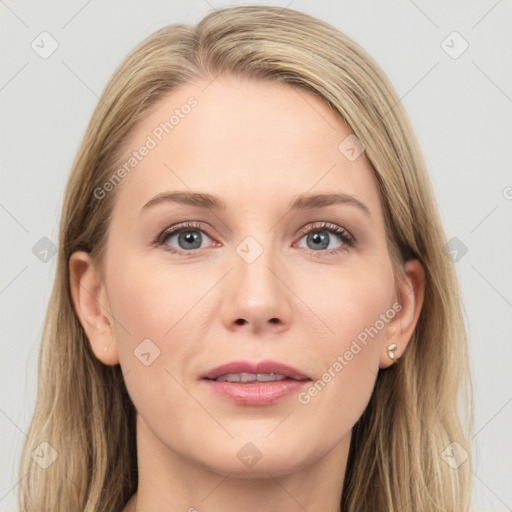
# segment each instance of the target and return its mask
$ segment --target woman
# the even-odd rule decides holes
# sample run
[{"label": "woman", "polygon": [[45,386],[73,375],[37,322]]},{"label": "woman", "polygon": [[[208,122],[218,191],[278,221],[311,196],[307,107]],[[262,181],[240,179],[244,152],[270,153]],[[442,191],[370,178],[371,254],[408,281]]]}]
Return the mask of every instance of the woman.
[{"label": "woman", "polygon": [[[444,249],[446,241],[425,166],[408,120],[391,85],[376,63],[354,42],[328,24],[294,10],[271,7],[242,6],[215,11],[195,26],[172,25],[155,32],[130,54],[111,78],[91,119],[68,182],[61,220],[58,269],[42,339],[37,406],[24,449],[21,471],[20,510],[140,511],[167,510],[307,510],[340,511],[469,510],[471,488],[468,437],[472,420],[466,339],[456,276]],[[462,393],[466,416],[463,423],[456,411]]]}]

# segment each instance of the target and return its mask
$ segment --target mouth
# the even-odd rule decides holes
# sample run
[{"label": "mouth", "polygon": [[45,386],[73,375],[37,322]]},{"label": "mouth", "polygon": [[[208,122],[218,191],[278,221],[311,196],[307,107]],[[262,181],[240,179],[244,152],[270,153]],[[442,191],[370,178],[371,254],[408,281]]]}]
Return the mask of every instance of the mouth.
[{"label": "mouth", "polygon": [[228,374],[222,375],[214,379],[208,379],[218,382],[233,382],[245,384],[249,383],[258,382],[270,382],[286,380],[296,380],[280,374],[268,373],[253,374],[249,373],[232,373]]},{"label": "mouth", "polygon": [[219,366],[208,371],[200,376],[200,380],[205,382],[216,395],[240,405],[260,406],[275,403],[287,396],[298,391],[308,382],[312,380],[309,376],[290,366],[274,361],[251,362],[247,361],[236,361]]},{"label": "mouth", "polygon": [[259,381],[257,382],[265,382],[283,380],[287,379],[300,381],[303,380],[311,380],[308,376],[297,369],[291,366],[279,362],[268,360],[258,362],[242,361],[230,362],[214,368],[202,374],[199,378],[211,380],[244,383]]}]

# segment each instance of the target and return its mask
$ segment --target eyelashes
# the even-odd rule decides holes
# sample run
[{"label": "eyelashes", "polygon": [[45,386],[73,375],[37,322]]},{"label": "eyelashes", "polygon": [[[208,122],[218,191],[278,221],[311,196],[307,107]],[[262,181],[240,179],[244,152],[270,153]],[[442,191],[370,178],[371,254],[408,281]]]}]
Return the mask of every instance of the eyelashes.
[{"label": "eyelashes", "polygon": [[[167,240],[173,236],[178,235],[182,233],[191,233],[198,232],[205,233],[208,237],[212,238],[204,228],[201,223],[191,222],[186,222],[170,228],[166,229],[159,235],[155,241],[154,245],[158,246],[162,246],[166,244]],[[200,249],[195,249],[191,251],[185,251],[184,249],[178,250],[167,245],[164,249],[172,253],[175,253],[180,255],[189,254],[194,254]]]},{"label": "eyelashes", "polygon": [[[341,248],[320,251],[316,250],[306,249],[310,252],[317,254],[337,254],[341,252],[345,252],[350,248],[355,247],[356,242],[355,238],[344,228],[328,222],[319,222],[317,223],[309,224],[299,230],[301,236],[300,241],[304,236],[308,236],[312,234],[316,235],[319,233],[327,233],[334,234],[343,244]],[[314,237],[313,239],[317,240],[319,239]]]},{"label": "eyelashes", "polygon": [[[326,242],[326,237],[321,235],[327,233],[342,242],[340,247],[334,249],[320,250],[305,248],[307,252],[316,256],[327,255],[336,255],[347,251],[356,246],[356,238],[344,228],[335,224],[327,222],[315,222],[307,225],[299,230],[300,237],[298,241],[307,236],[311,240],[318,246]],[[195,233],[201,233],[206,234],[208,238],[214,239],[205,228],[202,223],[193,221],[187,221],[162,231],[151,244],[157,247],[163,246],[164,250],[180,256],[195,255],[203,248],[201,247],[189,250],[173,247],[167,243],[169,239],[177,235],[180,236],[183,232],[186,236],[185,243],[197,242],[198,237],[190,236]],[[329,236],[328,242],[330,243],[331,236]],[[221,245],[217,241],[216,245]]]}]

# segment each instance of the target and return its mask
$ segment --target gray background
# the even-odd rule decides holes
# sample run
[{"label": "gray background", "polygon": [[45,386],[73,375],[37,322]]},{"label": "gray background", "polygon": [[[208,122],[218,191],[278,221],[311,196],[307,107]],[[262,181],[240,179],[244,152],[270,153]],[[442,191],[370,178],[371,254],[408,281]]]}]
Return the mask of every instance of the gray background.
[{"label": "gray background", "polygon": [[[466,308],[475,392],[474,471],[475,478],[474,507],[476,511],[512,511],[512,403],[512,271],[512,192],[511,153],[512,115],[512,4],[511,0],[451,1],[281,1],[262,2],[301,10],[324,19],[352,37],[373,56],[389,76],[409,114],[427,162],[447,234],[468,251],[459,251],[456,264]],[[214,8],[245,2],[190,1],[104,2],[97,0],[57,2],[0,1],[2,66],[0,80],[2,181],[0,203],[2,241],[0,287],[1,314],[0,401],[0,511],[16,510],[17,470],[21,447],[35,404],[37,361],[43,319],[53,282],[56,260],[42,251],[58,239],[58,223],[65,181],[90,115],[105,84],[123,57],[142,39],[163,25],[176,22],[195,23]],[[42,44],[39,34],[46,30],[59,45],[53,54],[43,59],[30,45]],[[456,30],[470,46],[458,58],[452,58],[464,42],[449,35]],[[49,51],[51,41],[46,39],[43,47]]]}]

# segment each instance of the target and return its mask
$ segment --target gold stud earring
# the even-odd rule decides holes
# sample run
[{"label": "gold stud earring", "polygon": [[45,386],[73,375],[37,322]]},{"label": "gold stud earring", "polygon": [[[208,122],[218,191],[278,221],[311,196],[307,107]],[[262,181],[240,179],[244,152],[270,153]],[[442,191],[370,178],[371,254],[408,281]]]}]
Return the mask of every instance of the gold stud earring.
[{"label": "gold stud earring", "polygon": [[392,345],[387,346],[387,350],[389,358],[393,360],[393,362],[396,362],[396,356],[395,351],[397,348],[397,347],[396,343],[390,344]]}]

